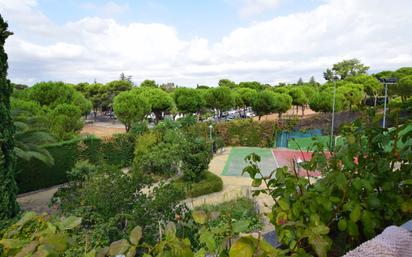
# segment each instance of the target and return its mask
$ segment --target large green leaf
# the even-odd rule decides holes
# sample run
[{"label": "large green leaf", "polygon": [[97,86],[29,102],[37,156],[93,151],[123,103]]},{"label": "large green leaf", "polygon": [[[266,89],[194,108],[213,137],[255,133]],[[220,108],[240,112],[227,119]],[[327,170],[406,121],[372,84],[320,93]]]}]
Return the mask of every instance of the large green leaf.
[{"label": "large green leaf", "polygon": [[308,238],[309,245],[310,244],[315,251],[318,256],[321,257],[326,257],[331,244],[330,240],[328,240],[325,236],[317,235],[313,235]]},{"label": "large green leaf", "polygon": [[119,254],[123,254],[127,251],[130,246],[130,244],[126,241],[128,240],[123,239],[121,240],[119,240],[112,243],[111,244],[109,248],[108,253],[110,256],[114,256]]},{"label": "large green leaf", "polygon": [[215,251],[216,247],[216,243],[215,241],[214,234],[208,230],[204,229],[205,230],[201,230],[200,233],[199,239],[202,244],[206,245],[207,249],[211,252]]},{"label": "large green leaf", "polygon": [[352,222],[356,222],[360,219],[362,210],[361,211],[361,207],[360,204],[356,204],[353,209],[351,213],[350,214],[350,219]]},{"label": "large green leaf", "polygon": [[229,257],[252,257],[254,253],[254,245],[253,241],[248,238],[244,237],[240,238],[232,245],[232,246],[229,253]]},{"label": "large green leaf", "polygon": [[142,228],[139,226],[137,226],[131,231],[130,236],[130,241],[133,245],[137,245],[139,242],[142,236]]},{"label": "large green leaf", "polygon": [[196,210],[198,211],[193,211],[192,214],[194,221],[199,224],[205,224],[207,222],[208,218],[207,214],[204,211],[200,210]]},{"label": "large green leaf", "polygon": [[71,216],[61,221],[59,224],[60,229],[65,230],[69,230],[74,228],[80,225],[82,221],[82,218],[78,217]]}]

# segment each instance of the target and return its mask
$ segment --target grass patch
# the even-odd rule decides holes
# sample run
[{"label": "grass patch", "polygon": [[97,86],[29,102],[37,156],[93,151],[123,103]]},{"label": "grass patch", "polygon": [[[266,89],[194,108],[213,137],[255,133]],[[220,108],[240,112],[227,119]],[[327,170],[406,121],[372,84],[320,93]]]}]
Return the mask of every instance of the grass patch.
[{"label": "grass patch", "polygon": [[173,182],[176,186],[184,191],[186,195],[186,198],[192,197],[196,197],[216,192],[222,191],[223,189],[223,183],[222,179],[218,176],[208,171],[207,173],[206,171],[205,179],[199,182],[195,183],[191,183],[180,178]]}]

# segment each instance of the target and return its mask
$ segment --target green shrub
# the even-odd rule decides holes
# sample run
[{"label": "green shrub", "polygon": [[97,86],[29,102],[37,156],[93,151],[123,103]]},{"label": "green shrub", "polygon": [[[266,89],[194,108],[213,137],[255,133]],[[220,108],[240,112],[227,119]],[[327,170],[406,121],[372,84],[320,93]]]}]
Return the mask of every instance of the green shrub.
[{"label": "green shrub", "polygon": [[191,197],[195,197],[221,191],[223,190],[223,183],[222,179],[218,176],[210,172],[206,172],[205,175],[204,179],[196,183],[191,183],[186,181],[181,178],[180,178],[174,182],[175,184],[178,188],[182,188],[186,194],[187,198]]},{"label": "green shrub", "polygon": [[[255,121],[251,119],[243,119],[241,120],[235,120],[227,122],[221,122],[216,124],[212,131],[212,138],[219,137],[223,139],[224,145],[229,146],[245,146],[268,147],[272,146],[275,139],[275,133],[278,127],[276,123],[272,121]],[[198,123],[185,129],[189,135],[202,137],[206,139],[210,137],[209,123]]]},{"label": "green shrub", "polygon": [[247,224],[247,226],[242,226],[240,233],[246,233],[256,231],[262,228],[262,224],[259,216],[257,212],[256,213],[255,203],[253,200],[245,197],[241,197],[241,198],[234,200],[215,205],[205,205],[195,208],[195,210],[201,210],[207,213],[212,213],[214,212],[219,213],[219,218],[209,220],[207,224],[211,227],[219,227],[229,220],[235,220]]},{"label": "green shrub", "polygon": [[183,178],[188,181],[197,182],[201,181],[204,177],[208,167],[211,157],[210,151],[211,147],[205,140],[200,137],[196,138],[186,141],[184,147],[185,153],[182,157],[182,164]]},{"label": "green shrub", "polygon": [[77,138],[55,144],[49,145],[45,147],[49,152],[53,158],[55,163],[51,167],[38,160],[34,159],[27,161],[20,159],[17,162],[17,172],[16,179],[19,189],[19,193],[24,193],[68,182],[67,171],[72,169],[77,161],[82,160],[88,160],[93,164],[100,164],[103,162],[113,165],[119,165],[124,166],[131,163],[134,149],[134,138],[127,134],[121,134],[109,139],[103,140],[95,137]]},{"label": "green shrub", "polygon": [[67,176],[70,181],[83,181],[92,173],[97,171],[97,167],[93,164],[92,164],[87,160],[79,160],[74,166],[71,170],[67,172]]}]

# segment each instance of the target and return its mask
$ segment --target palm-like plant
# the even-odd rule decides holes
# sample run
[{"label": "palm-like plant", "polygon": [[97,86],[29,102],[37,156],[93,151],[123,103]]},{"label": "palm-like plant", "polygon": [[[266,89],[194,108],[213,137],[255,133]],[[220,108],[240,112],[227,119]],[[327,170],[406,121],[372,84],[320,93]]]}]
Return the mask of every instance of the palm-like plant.
[{"label": "palm-like plant", "polygon": [[13,109],[12,114],[16,130],[15,137],[15,152],[18,158],[25,160],[29,160],[33,158],[37,159],[48,165],[54,165],[54,160],[44,145],[55,142],[55,138],[49,134],[42,124],[44,124],[44,120],[42,122],[40,117],[30,117],[26,115],[24,111],[14,110]]}]

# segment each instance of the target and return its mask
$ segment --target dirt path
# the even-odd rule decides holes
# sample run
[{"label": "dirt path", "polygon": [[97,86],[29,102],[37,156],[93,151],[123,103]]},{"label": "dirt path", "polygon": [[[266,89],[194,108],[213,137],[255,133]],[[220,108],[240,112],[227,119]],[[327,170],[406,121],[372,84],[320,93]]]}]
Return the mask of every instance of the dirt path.
[{"label": "dirt path", "polygon": [[94,135],[101,138],[109,138],[113,136],[115,134],[125,133],[126,132],[124,126],[124,125],[115,122],[96,122],[94,123],[86,124],[83,128],[81,132],[82,135]]}]

